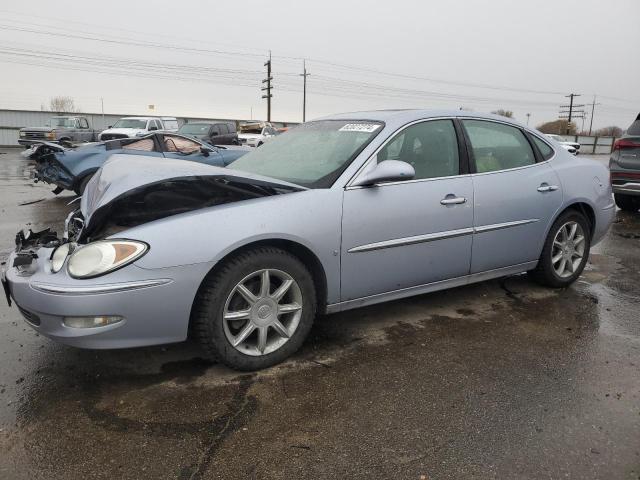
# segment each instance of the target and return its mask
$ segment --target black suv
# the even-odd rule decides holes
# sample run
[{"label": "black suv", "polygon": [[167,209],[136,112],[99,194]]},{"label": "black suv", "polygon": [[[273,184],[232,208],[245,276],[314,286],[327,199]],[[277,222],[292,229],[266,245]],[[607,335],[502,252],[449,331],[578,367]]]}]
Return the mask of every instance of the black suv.
[{"label": "black suv", "polygon": [[624,135],[615,142],[613,151],[611,155],[609,164],[611,180],[616,204],[623,210],[637,212],[640,208],[640,113]]},{"label": "black suv", "polygon": [[190,136],[213,145],[239,145],[237,130],[234,122],[192,122],[184,124],[177,133]]}]

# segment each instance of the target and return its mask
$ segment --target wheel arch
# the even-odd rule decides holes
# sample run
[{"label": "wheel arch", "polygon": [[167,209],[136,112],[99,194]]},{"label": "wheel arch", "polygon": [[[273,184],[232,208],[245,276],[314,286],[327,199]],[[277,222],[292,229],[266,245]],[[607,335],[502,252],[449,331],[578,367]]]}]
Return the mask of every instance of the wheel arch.
[{"label": "wheel arch", "polygon": [[262,247],[272,247],[279,248],[297,257],[310,271],[316,291],[317,307],[317,311],[320,315],[326,312],[327,298],[327,278],[325,269],[316,254],[307,247],[295,241],[281,238],[270,238],[257,240],[240,246],[229,252],[219,259],[201,280],[192,303],[190,317],[191,319],[196,302],[205,283],[211,276],[216,274],[229,259],[241,253]]},{"label": "wheel arch", "polygon": [[589,232],[592,238],[594,234],[596,225],[596,219],[594,207],[586,201],[577,200],[564,206],[563,208],[559,209],[549,223],[542,242],[542,246],[553,225],[559,217],[569,210],[577,211],[583,214],[589,222],[590,232]]}]

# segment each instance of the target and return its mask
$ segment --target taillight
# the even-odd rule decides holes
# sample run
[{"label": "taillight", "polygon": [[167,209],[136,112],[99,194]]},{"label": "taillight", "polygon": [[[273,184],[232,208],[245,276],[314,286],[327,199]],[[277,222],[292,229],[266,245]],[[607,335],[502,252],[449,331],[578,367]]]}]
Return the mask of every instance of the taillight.
[{"label": "taillight", "polygon": [[631,148],[640,148],[640,142],[628,139],[618,139],[614,144],[614,150],[621,150]]}]

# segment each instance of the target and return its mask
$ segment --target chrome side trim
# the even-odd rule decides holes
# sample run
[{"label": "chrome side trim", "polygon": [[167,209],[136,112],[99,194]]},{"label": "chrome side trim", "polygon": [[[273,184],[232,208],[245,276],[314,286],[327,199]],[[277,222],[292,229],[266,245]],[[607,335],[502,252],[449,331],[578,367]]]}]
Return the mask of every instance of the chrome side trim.
[{"label": "chrome side trim", "polygon": [[474,233],[483,233],[497,230],[504,229],[516,226],[524,225],[538,222],[540,219],[527,219],[525,220],[521,220],[501,223],[497,224],[493,224],[476,227],[474,229]]},{"label": "chrome side trim", "polygon": [[466,228],[401,238],[394,239],[366,244],[354,247],[346,251],[349,253],[356,253],[365,252],[383,249],[435,241],[473,234],[482,233],[538,222],[540,219],[529,219],[525,220],[514,221],[471,228]]},{"label": "chrome side trim", "polygon": [[88,286],[66,286],[38,283],[35,282],[30,285],[32,289],[45,293],[51,294],[68,295],[87,295],[113,293],[139,289],[153,287],[167,284],[173,281],[170,279],[157,279],[155,280],[148,280],[127,282],[112,284],[107,284]]},{"label": "chrome side trim", "polygon": [[488,280],[505,276],[521,273],[532,269],[536,266],[538,261],[536,260],[506,267],[454,278],[406,288],[383,293],[327,305],[326,310],[327,313],[333,313],[399,299],[417,295],[450,288]]},{"label": "chrome side trim", "polygon": [[382,249],[428,242],[451,238],[472,234],[474,230],[473,228],[465,228],[454,230],[427,234],[401,238],[372,243],[354,247],[348,250],[348,253],[353,253],[370,251]]}]

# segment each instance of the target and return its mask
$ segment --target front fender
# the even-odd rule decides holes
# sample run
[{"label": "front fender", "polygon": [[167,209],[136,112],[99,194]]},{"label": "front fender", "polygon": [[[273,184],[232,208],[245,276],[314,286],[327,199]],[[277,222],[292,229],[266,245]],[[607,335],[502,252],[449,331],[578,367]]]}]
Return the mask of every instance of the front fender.
[{"label": "front fender", "polygon": [[287,240],[304,246],[318,258],[327,276],[327,296],[330,303],[337,301],[339,297],[340,258],[342,189],[323,190],[310,190],[236,202],[185,213],[157,220],[119,233],[115,236],[143,241],[150,245],[150,252],[135,263],[141,268],[154,269],[201,263],[214,265],[230,253],[251,243],[267,240]]}]

